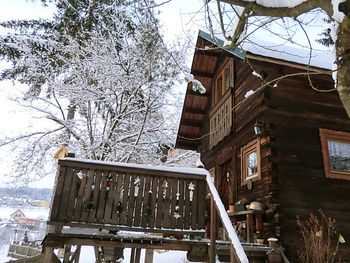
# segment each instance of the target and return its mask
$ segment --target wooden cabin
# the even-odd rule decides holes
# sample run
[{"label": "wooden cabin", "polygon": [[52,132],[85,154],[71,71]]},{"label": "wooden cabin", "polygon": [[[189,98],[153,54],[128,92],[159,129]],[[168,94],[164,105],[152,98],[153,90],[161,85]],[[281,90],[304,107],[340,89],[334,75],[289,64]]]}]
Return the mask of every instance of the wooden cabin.
[{"label": "wooden cabin", "polygon": [[[285,253],[291,262],[298,262],[297,255],[302,239],[296,221],[297,216],[306,220],[311,212],[317,215],[320,208],[328,216],[335,219],[337,228],[347,242],[338,246],[344,262],[350,262],[350,121],[334,88],[334,83],[329,69],[325,68],[326,60],[310,67],[301,63],[301,58],[294,58],[294,62],[261,53],[237,49],[228,51],[222,48],[223,41],[213,38],[204,32],[200,32],[197,41],[191,71],[195,78],[201,82],[207,90],[204,94],[193,91],[191,82],[188,84],[177,138],[176,147],[184,149],[195,150],[201,154],[201,160],[214,178],[216,187],[227,210],[230,204],[236,204],[234,212],[229,212],[230,218],[243,242],[255,242],[260,238],[266,245],[268,237],[276,237],[285,248]],[[252,203],[262,205],[262,209],[244,210]],[[247,235],[243,227],[251,228]]]}]

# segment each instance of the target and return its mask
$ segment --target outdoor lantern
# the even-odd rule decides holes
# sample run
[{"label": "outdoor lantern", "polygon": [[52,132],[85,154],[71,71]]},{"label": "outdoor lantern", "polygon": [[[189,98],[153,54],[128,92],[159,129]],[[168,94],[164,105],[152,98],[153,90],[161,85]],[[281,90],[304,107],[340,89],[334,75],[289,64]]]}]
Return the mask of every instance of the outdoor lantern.
[{"label": "outdoor lantern", "polygon": [[264,126],[263,122],[256,121],[256,123],[254,125],[254,132],[256,136],[261,136],[264,132]]}]

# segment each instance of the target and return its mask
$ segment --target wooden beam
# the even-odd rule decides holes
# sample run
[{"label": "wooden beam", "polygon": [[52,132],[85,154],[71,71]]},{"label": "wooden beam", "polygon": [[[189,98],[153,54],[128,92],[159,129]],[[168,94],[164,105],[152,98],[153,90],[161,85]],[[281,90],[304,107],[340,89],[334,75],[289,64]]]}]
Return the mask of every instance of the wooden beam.
[{"label": "wooden beam", "polygon": [[214,77],[214,73],[207,72],[198,70],[192,70],[191,73],[195,76],[203,77],[208,78],[212,78]]},{"label": "wooden beam", "polygon": [[182,125],[187,126],[201,127],[203,123],[202,121],[195,120],[183,119],[181,122]]},{"label": "wooden beam", "polygon": [[219,57],[221,53],[221,50],[207,49],[209,50],[200,49],[196,49],[195,54],[197,55],[201,55],[215,57]]},{"label": "wooden beam", "polygon": [[189,106],[185,107],[184,106],[183,111],[187,113],[196,114],[205,115],[207,110],[205,109],[198,108],[192,107],[187,107]]}]

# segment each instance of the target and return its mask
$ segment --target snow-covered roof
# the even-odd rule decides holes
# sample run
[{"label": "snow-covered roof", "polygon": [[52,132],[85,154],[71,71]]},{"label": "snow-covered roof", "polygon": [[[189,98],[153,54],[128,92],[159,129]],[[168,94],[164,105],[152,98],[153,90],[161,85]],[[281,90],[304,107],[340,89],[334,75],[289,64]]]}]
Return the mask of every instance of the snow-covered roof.
[{"label": "snow-covered roof", "polygon": [[246,57],[248,53],[256,55],[295,63],[330,70],[333,68],[334,54],[329,53],[316,50],[311,50],[307,48],[296,47],[285,44],[277,44],[264,40],[260,39],[256,39],[244,42],[242,44],[240,48],[230,49],[225,48],[225,42],[219,38],[213,37],[209,34],[205,32],[200,30],[199,32],[199,36],[207,40],[213,44],[224,49],[224,50],[233,55],[242,59]]}]

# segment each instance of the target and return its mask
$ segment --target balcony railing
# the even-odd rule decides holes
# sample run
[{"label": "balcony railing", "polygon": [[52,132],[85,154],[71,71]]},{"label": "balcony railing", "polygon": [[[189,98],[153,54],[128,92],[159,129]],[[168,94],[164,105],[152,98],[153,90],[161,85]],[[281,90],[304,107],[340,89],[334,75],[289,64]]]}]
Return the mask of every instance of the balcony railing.
[{"label": "balcony railing", "polygon": [[213,108],[210,113],[210,127],[209,148],[211,149],[216,145],[226,136],[230,134],[232,127],[232,96],[229,90]]},{"label": "balcony railing", "polygon": [[[100,228],[114,230],[123,229],[136,231],[165,232],[180,231],[184,233],[204,234],[205,217],[206,171],[202,169],[168,168],[143,165],[127,164],[66,158],[60,160],[54,193],[53,201],[48,224],[60,228],[65,225],[70,226]],[[200,174],[200,170],[205,171]]]}]

